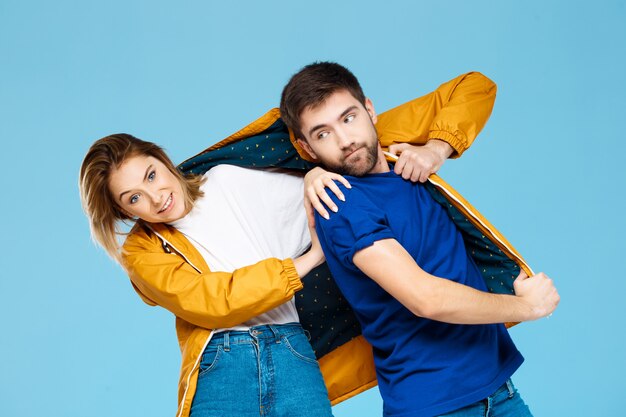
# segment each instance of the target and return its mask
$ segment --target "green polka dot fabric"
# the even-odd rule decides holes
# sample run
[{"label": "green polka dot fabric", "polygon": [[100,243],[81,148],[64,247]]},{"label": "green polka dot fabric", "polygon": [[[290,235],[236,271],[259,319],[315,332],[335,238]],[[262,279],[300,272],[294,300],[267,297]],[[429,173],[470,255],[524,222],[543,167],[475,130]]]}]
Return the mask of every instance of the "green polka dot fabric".
[{"label": "green polka dot fabric", "polygon": [[316,355],[319,358],[361,334],[361,328],[351,308],[337,286],[326,263],[324,263],[313,270],[303,278],[304,289],[296,294],[295,301],[302,327],[310,333],[310,340]]},{"label": "green polka dot fabric", "polygon": [[260,134],[243,139],[214,150],[199,154],[182,163],[178,168],[185,174],[203,175],[211,168],[220,164],[229,164],[238,166],[259,168],[278,167],[287,169],[308,170],[315,166],[315,165],[301,158],[291,143],[287,127],[280,118],[275,123]]},{"label": "green polka dot fabric", "polygon": [[439,192],[435,186],[427,182],[426,187],[435,200],[446,209],[450,217],[460,231],[464,240],[467,252],[473,259],[481,272],[487,286],[489,292],[501,294],[514,294],[513,286],[513,282],[520,272],[520,268],[514,261],[510,259],[489,239],[477,228],[455,207]]}]

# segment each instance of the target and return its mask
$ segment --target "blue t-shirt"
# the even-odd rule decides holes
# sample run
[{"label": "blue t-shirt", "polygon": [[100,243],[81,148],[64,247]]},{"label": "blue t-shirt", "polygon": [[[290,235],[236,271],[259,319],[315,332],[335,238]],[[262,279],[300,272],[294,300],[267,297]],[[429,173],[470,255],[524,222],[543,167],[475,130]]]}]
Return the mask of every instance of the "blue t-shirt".
[{"label": "blue t-shirt", "polygon": [[379,386],[384,402],[384,415],[398,417],[438,415],[458,409],[487,397],[506,381],[523,362],[523,358],[514,345],[504,325],[460,325],[444,323],[416,316],[355,266],[353,262],[354,254],[380,240],[393,237],[411,254],[419,266],[427,272],[483,291],[487,290],[481,274],[472,259],[467,255],[462,236],[442,206],[435,201],[423,185],[404,180],[392,171],[363,177],[346,177],[352,186],[350,190],[339,184],[347,202],[334,199],[339,208],[338,213],[331,213],[330,220],[316,216],[317,231],[331,271],[338,285],[353,309],[361,325],[363,334],[373,348]]}]

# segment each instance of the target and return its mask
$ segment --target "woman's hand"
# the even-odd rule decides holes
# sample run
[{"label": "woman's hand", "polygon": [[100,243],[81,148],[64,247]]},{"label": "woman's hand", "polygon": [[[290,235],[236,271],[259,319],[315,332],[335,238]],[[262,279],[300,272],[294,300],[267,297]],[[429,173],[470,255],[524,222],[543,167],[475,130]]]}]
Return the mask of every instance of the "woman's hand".
[{"label": "woman's hand", "polygon": [[454,150],[449,144],[441,140],[435,139],[431,139],[424,145],[414,145],[407,143],[393,144],[389,146],[389,153],[399,156],[395,164],[394,171],[397,175],[401,175],[405,179],[414,182],[426,182],[430,175],[437,172]]},{"label": "woman's hand", "polygon": [[341,201],[345,201],[345,197],[333,180],[339,181],[348,188],[352,188],[349,182],[341,175],[327,171],[319,167],[315,167],[306,174],[304,178],[304,204],[310,228],[315,226],[314,209],[323,217],[329,219],[329,214],[324,205],[324,204],[336,213],[338,209],[327,193],[326,188],[330,189]]}]

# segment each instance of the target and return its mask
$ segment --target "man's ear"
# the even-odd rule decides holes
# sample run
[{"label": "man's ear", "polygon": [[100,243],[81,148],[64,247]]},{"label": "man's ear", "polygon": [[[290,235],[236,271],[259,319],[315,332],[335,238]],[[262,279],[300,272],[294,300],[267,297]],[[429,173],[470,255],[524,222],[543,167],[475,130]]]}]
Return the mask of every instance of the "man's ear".
[{"label": "man's ear", "polygon": [[317,156],[310,146],[306,141],[299,138],[296,138],[297,142],[302,149],[304,149],[307,153],[312,159],[317,160]]},{"label": "man's ear", "polygon": [[366,98],[365,101],[365,107],[370,116],[371,119],[373,124],[377,124],[377,115],[374,108],[372,101],[368,98]]}]

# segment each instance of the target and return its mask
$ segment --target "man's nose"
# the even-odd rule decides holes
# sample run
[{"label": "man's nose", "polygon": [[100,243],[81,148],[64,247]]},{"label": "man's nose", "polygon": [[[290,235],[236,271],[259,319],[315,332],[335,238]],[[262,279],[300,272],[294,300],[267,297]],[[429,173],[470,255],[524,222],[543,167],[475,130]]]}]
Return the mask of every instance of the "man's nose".
[{"label": "man's nose", "polygon": [[353,141],[351,137],[346,131],[342,129],[338,129],[336,132],[337,141],[340,148],[342,149],[346,149],[350,147],[353,143]]}]

